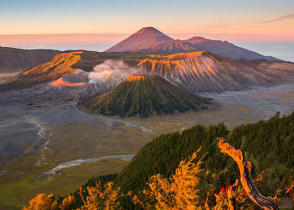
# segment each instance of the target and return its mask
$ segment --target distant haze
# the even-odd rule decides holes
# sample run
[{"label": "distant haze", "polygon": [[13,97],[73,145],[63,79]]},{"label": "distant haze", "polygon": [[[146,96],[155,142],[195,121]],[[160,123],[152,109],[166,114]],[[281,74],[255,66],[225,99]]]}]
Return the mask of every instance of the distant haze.
[{"label": "distant haze", "polygon": [[235,42],[235,44],[241,47],[243,47],[254,51],[260,53],[264,55],[268,55],[285,60],[286,61],[290,61],[294,62],[294,42]]},{"label": "distant haze", "polygon": [[73,50],[80,49],[87,50],[102,51],[109,47],[115,43],[120,41],[120,40],[125,38],[128,35],[122,34],[42,34],[38,35],[30,34],[23,35],[0,35],[0,46],[9,47],[13,47],[27,49],[46,49],[69,50]]},{"label": "distant haze", "polygon": [[[129,34],[52,34],[50,35],[0,35],[0,46],[13,47],[27,49],[46,49],[69,50],[78,50],[76,49],[99,51],[103,51],[129,36]],[[213,39],[226,40],[246,49],[252,50],[267,56],[272,56],[289,61],[294,61],[294,37],[284,35],[282,39],[278,36],[273,35],[235,34],[194,34],[190,33],[184,34],[169,33],[170,36],[176,39],[188,39],[195,35]]]}]

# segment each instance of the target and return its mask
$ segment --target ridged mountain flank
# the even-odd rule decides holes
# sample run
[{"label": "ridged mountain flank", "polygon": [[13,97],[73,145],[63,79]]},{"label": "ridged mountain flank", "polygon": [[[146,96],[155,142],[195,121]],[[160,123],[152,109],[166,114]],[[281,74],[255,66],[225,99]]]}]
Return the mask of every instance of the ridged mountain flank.
[{"label": "ridged mountain flank", "polygon": [[170,114],[178,112],[182,113],[189,110],[197,111],[210,108],[213,102],[209,99],[198,96],[183,90],[164,79],[158,76],[134,75],[129,77],[117,87],[102,95],[90,98],[80,103],[81,106],[84,107],[92,112],[98,113],[104,115],[117,115],[123,117],[129,117],[134,116],[147,117],[154,114]]},{"label": "ridged mountain flank", "polygon": [[227,41],[213,40],[195,36],[187,40],[175,40],[152,27],[146,27],[148,28],[143,28],[126,39],[120,42],[109,49],[105,52],[136,52],[159,53],[176,53],[185,52],[206,51],[218,55],[237,59],[256,60],[260,59],[267,60],[279,60],[275,58],[268,56],[264,56],[258,53],[249,50],[244,48],[239,47]]},{"label": "ridged mountain flank", "polygon": [[179,53],[167,55],[149,55],[149,57],[141,60],[138,64],[141,74],[158,75],[174,83],[183,88],[193,91],[208,92],[212,91],[217,92],[232,90],[241,90],[250,89],[257,86],[269,86],[289,82],[294,78],[294,63],[276,61],[275,62],[262,60],[263,61],[253,61],[232,59],[215,55],[205,51],[200,52],[184,53]]}]

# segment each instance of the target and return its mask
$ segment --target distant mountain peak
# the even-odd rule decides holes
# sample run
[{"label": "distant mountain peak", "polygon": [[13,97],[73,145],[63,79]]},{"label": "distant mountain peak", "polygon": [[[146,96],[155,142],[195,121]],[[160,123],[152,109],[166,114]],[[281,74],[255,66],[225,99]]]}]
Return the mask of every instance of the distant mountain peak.
[{"label": "distant mountain peak", "polygon": [[197,43],[198,42],[199,43],[204,42],[209,40],[203,37],[198,36],[194,36],[189,39],[185,41],[192,43]]},{"label": "distant mountain peak", "polygon": [[155,33],[159,33],[164,34],[155,28],[153,27],[144,27],[142,28],[135,33],[136,34],[147,33],[145,32],[149,33],[151,32]]},{"label": "distant mountain peak", "polygon": [[173,39],[165,34],[161,32],[153,27],[144,27],[130,36],[124,40],[120,42],[106,51],[107,52],[136,52],[145,50],[150,48],[161,43],[169,41],[173,41]]},{"label": "distant mountain peak", "polygon": [[135,37],[140,36],[140,38],[145,38],[147,42],[148,40],[149,39],[157,39],[159,41],[168,41],[173,40],[172,38],[165,34],[153,27],[143,27],[138,31],[136,32],[132,35],[129,37]]}]

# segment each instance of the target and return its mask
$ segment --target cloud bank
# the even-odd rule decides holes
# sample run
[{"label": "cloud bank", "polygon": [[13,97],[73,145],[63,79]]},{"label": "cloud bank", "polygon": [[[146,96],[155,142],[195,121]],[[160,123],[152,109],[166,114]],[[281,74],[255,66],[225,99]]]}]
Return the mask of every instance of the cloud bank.
[{"label": "cloud bank", "polygon": [[272,23],[281,21],[289,19],[294,19],[294,14],[290,14],[286,15],[273,19],[260,22],[261,23]]}]

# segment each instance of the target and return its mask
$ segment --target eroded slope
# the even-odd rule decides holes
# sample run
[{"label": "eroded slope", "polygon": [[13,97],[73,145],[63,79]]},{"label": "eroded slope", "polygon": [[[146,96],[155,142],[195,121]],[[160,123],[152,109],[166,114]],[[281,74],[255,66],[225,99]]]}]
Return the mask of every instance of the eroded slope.
[{"label": "eroded slope", "polygon": [[142,60],[137,64],[143,74],[159,75],[177,84],[190,90],[199,91],[213,91],[242,90],[251,88],[257,86],[267,86],[289,82],[294,78],[294,64],[287,62],[254,61],[250,61],[231,59],[214,55],[204,51],[199,52],[185,53],[178,53],[165,56],[157,55],[151,55],[147,58]]}]

